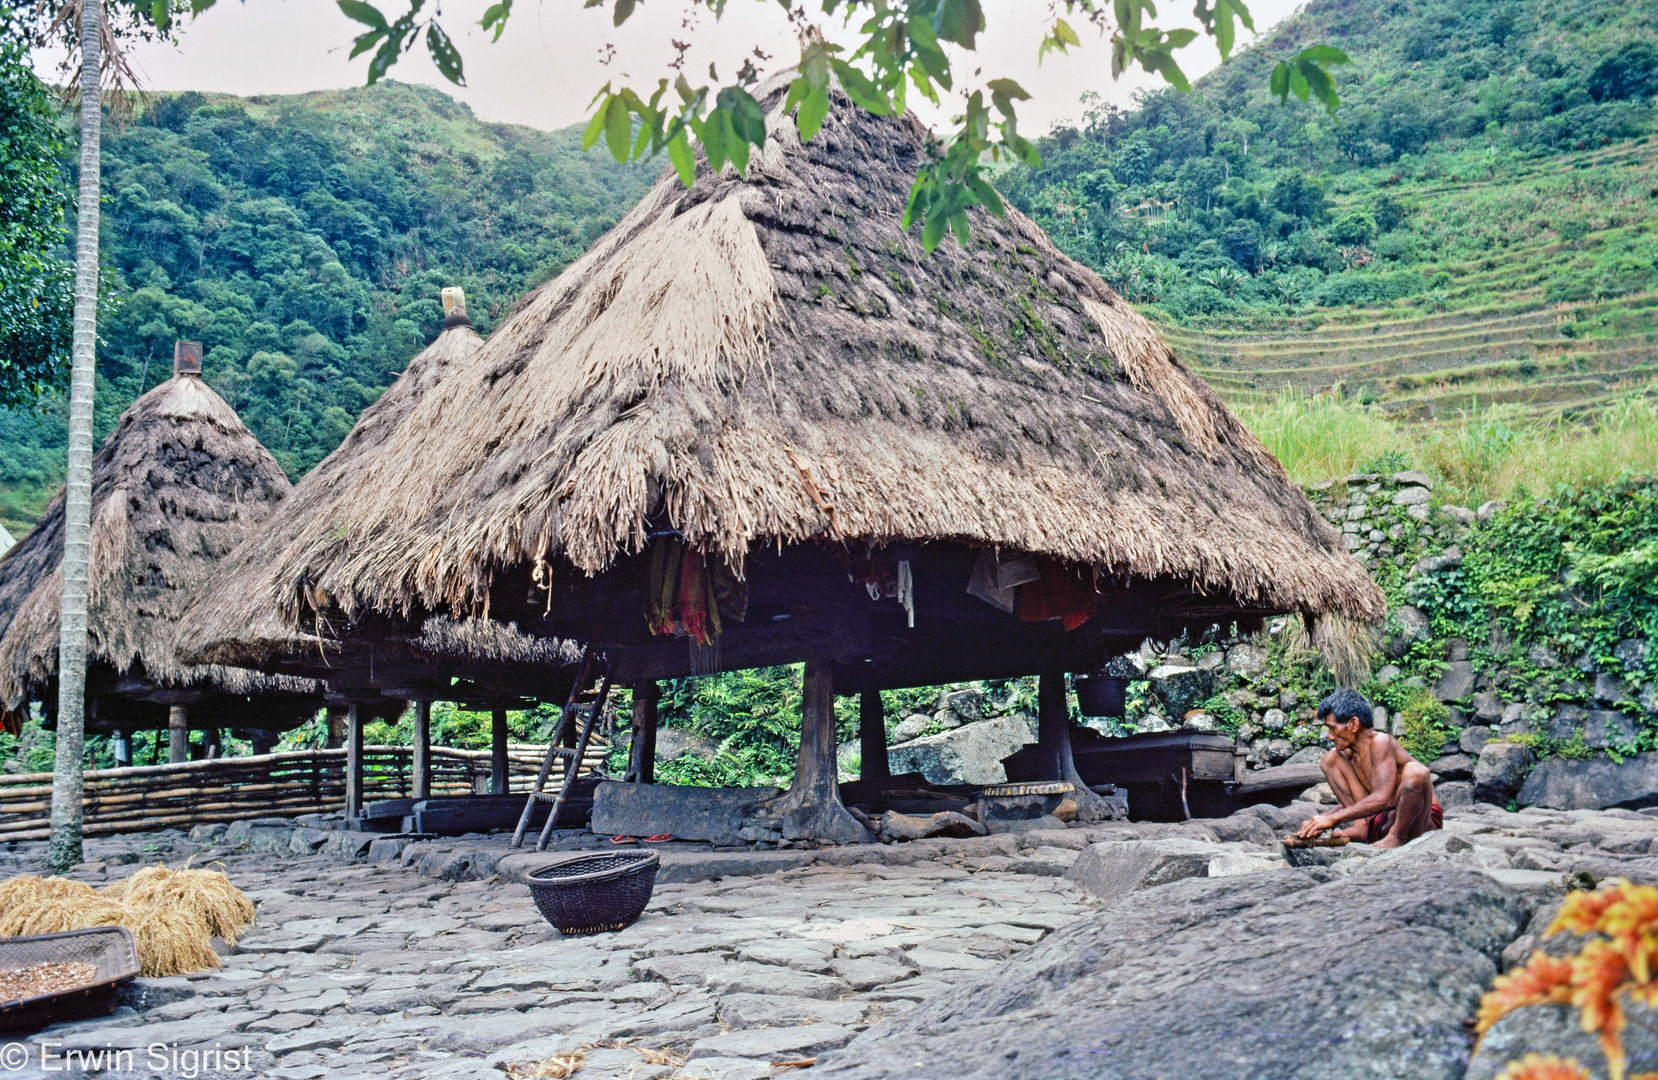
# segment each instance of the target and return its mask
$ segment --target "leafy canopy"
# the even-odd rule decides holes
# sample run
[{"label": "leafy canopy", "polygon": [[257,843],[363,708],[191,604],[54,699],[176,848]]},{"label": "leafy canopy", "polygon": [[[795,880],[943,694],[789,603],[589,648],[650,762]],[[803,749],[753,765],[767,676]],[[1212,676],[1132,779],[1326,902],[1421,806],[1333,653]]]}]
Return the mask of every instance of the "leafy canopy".
[{"label": "leafy canopy", "polygon": [[72,306],[72,266],[57,252],[64,238],[64,224],[72,193],[61,161],[64,147],[50,94],[31,69],[19,14],[0,6],[0,405],[17,405],[33,399],[57,382],[67,360]]},{"label": "leafy canopy", "polygon": [[[956,88],[958,70],[950,47],[973,53],[987,26],[981,0],[817,0],[821,15],[856,27],[857,43],[851,50],[825,40],[811,21],[812,0],[776,0],[801,32],[802,46],[785,102],[805,140],[814,137],[827,113],[832,85],[840,88],[857,104],[877,115],[902,114],[912,90],[937,105]],[[688,186],[695,177],[694,143],[700,143],[715,170],[729,162],[742,174],[753,150],[765,146],[764,113],[751,91],[761,77],[751,59],[727,82],[710,65],[708,82],[698,85],[684,73],[685,45],[680,47],[675,76],[646,89],[608,83],[596,94],[584,144],[591,147],[602,139],[618,162],[666,154]],[[992,78],[966,95],[952,133],[934,145],[912,188],[904,226],[921,223],[924,245],[931,251],[949,230],[964,242],[968,233],[967,210],[980,205],[1000,216],[1003,201],[986,180],[986,169],[1003,160],[1040,164],[1040,154],[1019,131],[1016,104],[1030,95],[1011,78]],[[1198,37],[1196,29],[1158,29],[1154,0],[1054,0],[1043,14],[1024,15],[1045,27],[1038,58],[1081,44],[1072,19],[1111,33],[1113,78],[1136,63],[1182,91],[1191,88],[1175,54]],[[366,28],[353,42],[351,58],[370,53],[368,83],[379,81],[405,52],[421,40],[439,70],[456,85],[464,84],[464,60],[440,21],[441,6],[417,0],[391,18],[372,0],[337,0],[342,12]],[[1315,45],[1277,64],[1270,80],[1278,99],[1315,97],[1333,112],[1340,100],[1328,67],[1348,61],[1334,46]],[[1196,0],[1195,13],[1203,33],[1214,39],[1223,59],[1231,56],[1239,24],[1253,33],[1253,19],[1243,0]],[[514,0],[495,0],[480,22],[499,39],[513,13]],[[584,0],[584,8],[609,6],[618,28],[632,16],[638,0]],[[155,22],[165,29],[170,3],[175,11],[181,0],[155,0]],[[719,19],[729,0],[696,0]],[[188,0],[192,11],[204,10],[216,0]]]}]

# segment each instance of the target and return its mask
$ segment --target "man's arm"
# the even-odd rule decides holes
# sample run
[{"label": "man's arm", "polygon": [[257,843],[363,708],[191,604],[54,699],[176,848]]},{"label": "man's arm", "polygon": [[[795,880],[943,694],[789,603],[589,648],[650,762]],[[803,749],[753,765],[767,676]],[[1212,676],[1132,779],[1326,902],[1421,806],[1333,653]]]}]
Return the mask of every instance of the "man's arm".
[{"label": "man's arm", "polygon": [[1298,835],[1311,838],[1345,822],[1367,818],[1386,810],[1394,804],[1399,770],[1391,744],[1391,737],[1378,733],[1370,743],[1372,790],[1354,803],[1311,818],[1299,830]]}]

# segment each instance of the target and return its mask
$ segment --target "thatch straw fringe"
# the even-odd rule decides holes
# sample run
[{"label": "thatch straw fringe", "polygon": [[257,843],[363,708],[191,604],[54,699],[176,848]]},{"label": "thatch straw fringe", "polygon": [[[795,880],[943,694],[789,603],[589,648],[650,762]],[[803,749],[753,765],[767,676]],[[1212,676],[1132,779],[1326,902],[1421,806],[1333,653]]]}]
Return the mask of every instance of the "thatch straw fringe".
[{"label": "thatch straw fringe", "polygon": [[267,562],[286,616],[481,612],[500,569],[546,562],[592,574],[645,545],[646,527],[661,513],[689,539],[740,570],[751,546],[832,538],[884,541],[943,539],[1034,552],[1140,577],[1171,576],[1248,605],[1374,620],[1385,610],[1382,594],[1259,442],[1096,274],[1058,252],[1035,225],[1011,208],[1005,220],[975,212],[972,244],[925,255],[900,225],[910,180],[925,155],[916,122],[871,116],[839,100],[819,137],[802,146],[770,95],[772,141],[743,178],[704,170],[688,192],[670,175],[595,249],[522,305],[481,349],[413,404],[368,465],[336,486],[332,513],[290,533]]},{"label": "thatch straw fringe", "polygon": [[[117,674],[140,676],[166,686],[208,686],[230,693],[311,692],[314,684],[219,666],[188,667],[176,661],[173,641],[191,591],[202,583],[216,562],[262,520],[290,487],[280,468],[224,400],[198,378],[189,376],[171,378],[142,396],[125,413],[94,459],[89,596],[90,660],[111,666]],[[50,504],[34,531],[0,561],[0,705],[15,707],[55,678],[62,581],[63,495]]]}]

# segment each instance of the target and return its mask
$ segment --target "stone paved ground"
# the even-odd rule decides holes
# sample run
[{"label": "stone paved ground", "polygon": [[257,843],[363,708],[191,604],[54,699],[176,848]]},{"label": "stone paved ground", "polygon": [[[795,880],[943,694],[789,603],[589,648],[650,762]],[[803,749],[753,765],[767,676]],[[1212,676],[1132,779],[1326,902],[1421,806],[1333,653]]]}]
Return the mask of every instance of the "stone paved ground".
[{"label": "stone paved ground", "polygon": [[[582,1080],[677,1078],[716,1080],[771,1076],[770,1063],[812,1056],[968,977],[974,976],[1075,918],[1084,897],[1050,856],[1023,854],[1012,837],[998,863],[1027,865],[978,871],[934,860],[910,865],[809,866],[773,875],[660,885],[645,916],[624,932],[566,939],[542,920],[523,885],[507,881],[436,881],[405,867],[264,854],[225,856],[225,869],[258,902],[258,923],[218,970],[187,978],[150,980],[116,1016],[57,1026],[39,1036],[63,1040],[60,1050],[164,1044],[252,1048],[253,1075],[299,1078],[500,1076],[498,1063],[537,1061],[573,1047],[588,1050]],[[133,843],[94,843],[91,881],[124,875]]]},{"label": "stone paved ground", "polygon": [[[386,861],[342,855],[332,839],[310,856],[239,850],[211,835],[194,844],[178,832],[93,841],[78,876],[97,883],[123,876],[141,862],[214,859],[257,901],[258,922],[218,970],[180,979],[140,980],[117,1015],[56,1027],[22,1040],[60,1039],[58,1052],[129,1046],[141,1071],[153,1042],[195,1049],[246,1048],[252,1069],[196,1072],[297,1079],[503,1077],[502,1067],[580,1049],[587,1053],[580,1080],[733,1080],[793,1074],[774,1065],[831,1052],[865,1030],[943,996],[957,983],[995,976],[1006,960],[1099,908],[1101,895],[1137,890],[1152,905],[1162,884],[1180,877],[1249,873],[1285,864],[1275,836],[1316,808],[1294,803],[1288,812],[1259,807],[1231,818],[1172,825],[1114,823],[983,838],[802,852],[677,852],[644,917],[622,933],[566,938],[543,922],[506,859],[482,858],[479,838],[452,841],[458,859],[430,846],[379,849]],[[1346,877],[1442,863],[1482,872],[1545,903],[1577,873],[1658,881],[1658,818],[1628,811],[1508,811],[1481,805],[1453,810],[1445,831],[1386,856],[1363,847],[1341,852],[1327,872]],[[41,845],[22,846],[0,858],[2,872],[38,869]],[[169,1063],[159,1073],[188,1077],[189,1063]],[[37,1056],[18,1075],[48,1076]]]}]

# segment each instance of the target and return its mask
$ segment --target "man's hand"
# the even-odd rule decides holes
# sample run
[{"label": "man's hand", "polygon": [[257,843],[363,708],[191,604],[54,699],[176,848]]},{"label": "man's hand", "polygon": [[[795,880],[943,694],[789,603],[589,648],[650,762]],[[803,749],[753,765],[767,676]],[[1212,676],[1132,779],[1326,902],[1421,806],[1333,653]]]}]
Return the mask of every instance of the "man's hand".
[{"label": "man's hand", "polygon": [[1331,817],[1324,815],[1316,815],[1304,823],[1297,834],[1302,839],[1312,839],[1333,828],[1337,823]]}]

